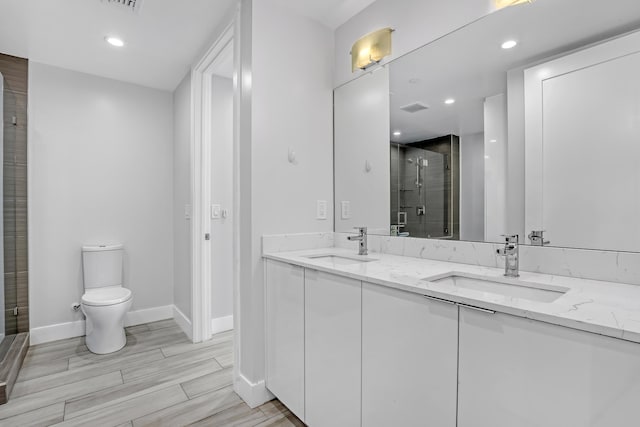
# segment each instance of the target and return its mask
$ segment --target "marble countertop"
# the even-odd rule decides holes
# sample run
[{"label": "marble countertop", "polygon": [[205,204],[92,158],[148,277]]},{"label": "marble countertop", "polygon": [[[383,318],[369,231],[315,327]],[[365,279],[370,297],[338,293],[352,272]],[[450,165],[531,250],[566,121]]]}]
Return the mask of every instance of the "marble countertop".
[{"label": "marble countertop", "polygon": [[[479,276],[504,281],[503,269],[376,253],[366,256],[358,256],[354,251],[340,248],[317,249],[263,254],[265,258],[339,275],[384,286],[531,319],[640,343],[640,286],[527,272],[520,272],[519,282],[543,289],[568,290],[553,302],[541,302],[458,287],[451,284],[429,282],[453,273],[471,276]],[[344,265],[312,257],[320,255],[336,255],[358,259],[369,259],[374,261]]]}]

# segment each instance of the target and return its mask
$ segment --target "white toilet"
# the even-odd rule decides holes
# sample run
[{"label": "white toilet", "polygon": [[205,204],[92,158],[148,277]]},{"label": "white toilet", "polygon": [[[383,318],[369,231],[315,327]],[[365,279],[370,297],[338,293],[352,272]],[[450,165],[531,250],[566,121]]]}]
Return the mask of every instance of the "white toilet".
[{"label": "white toilet", "polygon": [[132,294],[129,289],[122,287],[123,265],[123,245],[82,246],[84,286],[85,292],[81,300],[81,308],[86,317],[86,345],[91,352],[99,354],[105,354],[117,351],[124,347],[126,340],[124,328],[124,317],[132,305]]}]

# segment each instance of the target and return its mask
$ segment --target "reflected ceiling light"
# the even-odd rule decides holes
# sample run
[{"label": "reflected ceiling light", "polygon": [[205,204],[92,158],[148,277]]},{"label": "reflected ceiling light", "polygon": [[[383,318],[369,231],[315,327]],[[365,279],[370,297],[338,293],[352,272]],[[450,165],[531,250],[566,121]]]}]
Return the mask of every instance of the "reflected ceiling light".
[{"label": "reflected ceiling light", "polygon": [[510,49],[516,46],[517,45],[517,41],[513,40],[508,40],[501,44],[502,49]]},{"label": "reflected ceiling light", "polygon": [[539,71],[538,76],[540,79],[544,79],[548,78],[551,74],[551,72],[550,70],[545,68]]},{"label": "reflected ceiling light", "polygon": [[351,50],[352,62],[352,73],[358,69],[365,70],[371,66],[379,63],[385,57],[391,54],[391,33],[394,31],[390,28],[384,28],[368,34],[356,41],[353,45]]},{"label": "reflected ceiling light", "polygon": [[444,102],[445,104],[450,105],[455,103],[455,99],[451,98],[444,100]]},{"label": "reflected ceiling light", "polygon": [[532,0],[494,0],[494,2],[496,9],[501,9],[506,7],[518,5],[518,4],[531,3],[534,1]]},{"label": "reflected ceiling light", "polygon": [[498,141],[495,139],[491,139],[490,141],[491,143],[495,143]]},{"label": "reflected ceiling light", "polygon": [[402,132],[401,134],[401,131],[395,131],[394,130],[393,135],[397,137],[400,136],[401,136]]},{"label": "reflected ceiling light", "polygon": [[123,47],[124,45],[124,41],[118,37],[108,36],[106,37],[105,38],[106,42],[114,46],[119,47]]}]

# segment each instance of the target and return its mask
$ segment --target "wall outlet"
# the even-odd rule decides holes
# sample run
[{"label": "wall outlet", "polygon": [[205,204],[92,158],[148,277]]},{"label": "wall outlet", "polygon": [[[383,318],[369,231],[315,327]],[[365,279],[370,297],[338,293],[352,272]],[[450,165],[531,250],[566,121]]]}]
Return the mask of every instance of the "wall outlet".
[{"label": "wall outlet", "polygon": [[192,209],[191,205],[188,204],[184,206],[184,214],[185,220],[190,220],[192,215],[191,216]]},{"label": "wall outlet", "polygon": [[351,212],[350,201],[342,201],[341,204],[341,219],[345,220],[351,218]]},{"label": "wall outlet", "polygon": [[327,201],[325,200],[317,200],[317,214],[316,218],[319,220],[326,220],[327,218]]}]

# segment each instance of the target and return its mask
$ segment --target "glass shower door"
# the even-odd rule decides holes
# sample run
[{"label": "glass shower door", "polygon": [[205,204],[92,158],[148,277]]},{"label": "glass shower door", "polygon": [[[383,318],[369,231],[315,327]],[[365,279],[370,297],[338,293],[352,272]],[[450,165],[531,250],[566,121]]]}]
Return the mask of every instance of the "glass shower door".
[{"label": "glass shower door", "polygon": [[397,228],[399,235],[404,236],[428,238],[443,238],[451,236],[450,216],[451,186],[449,156],[424,149],[400,144],[391,144],[391,224]]}]

